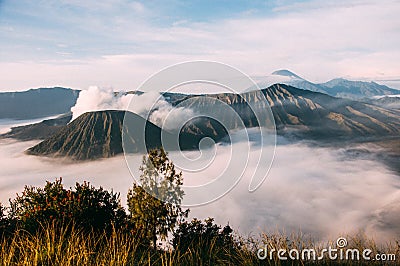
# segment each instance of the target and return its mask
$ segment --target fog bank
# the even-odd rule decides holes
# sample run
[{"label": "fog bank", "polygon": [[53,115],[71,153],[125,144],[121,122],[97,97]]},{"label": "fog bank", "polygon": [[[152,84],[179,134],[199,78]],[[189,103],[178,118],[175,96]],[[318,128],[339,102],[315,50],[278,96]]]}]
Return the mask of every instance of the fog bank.
[{"label": "fog bank", "polygon": [[[215,217],[217,223],[224,224],[228,223],[242,234],[257,233],[261,231],[275,231],[279,229],[289,232],[300,231],[320,239],[333,238],[340,234],[357,232],[362,229],[366,234],[379,240],[391,239],[400,235],[400,226],[398,222],[400,215],[400,185],[399,176],[387,169],[382,163],[366,158],[357,158],[349,155],[341,149],[317,148],[299,144],[286,144],[277,146],[275,159],[269,175],[263,185],[254,194],[247,191],[250,176],[247,171],[237,186],[224,197],[210,204],[199,207],[192,207],[190,216],[200,218]],[[24,185],[43,186],[46,180],[54,180],[58,177],[62,177],[66,187],[73,186],[75,182],[89,181],[94,185],[121,192],[121,203],[126,206],[126,192],[133,182],[123,156],[91,162],[73,163],[59,159],[42,158],[26,155],[22,152],[37,142],[19,142],[2,139],[0,143],[0,200],[4,204],[18,192],[22,192]],[[201,173],[183,173],[187,184],[196,179],[211,179],[214,173],[220,170],[228,155],[229,146],[218,146],[218,155],[210,166]],[[256,167],[267,167],[268,164],[257,166],[255,161],[249,160],[250,171]]]}]

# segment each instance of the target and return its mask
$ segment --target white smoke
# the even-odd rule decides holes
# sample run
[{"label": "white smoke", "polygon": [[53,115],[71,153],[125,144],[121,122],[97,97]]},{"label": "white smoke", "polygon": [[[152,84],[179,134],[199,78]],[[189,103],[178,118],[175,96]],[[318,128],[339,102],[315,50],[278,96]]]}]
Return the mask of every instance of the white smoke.
[{"label": "white smoke", "polygon": [[164,129],[169,130],[179,129],[188,121],[195,117],[195,114],[192,109],[180,107],[175,108],[170,104],[164,100],[157,102],[156,107],[150,114],[149,120],[153,123]]},{"label": "white smoke", "polygon": [[169,103],[165,99],[159,92],[148,92],[141,94],[128,94],[124,92],[117,93],[111,88],[101,88],[96,86],[92,86],[85,90],[81,91],[76,103],[71,109],[73,116],[72,121],[82,114],[88,112],[106,110],[126,110],[138,114],[164,129],[171,130],[182,124],[195,116],[192,110],[185,108],[175,108]]},{"label": "white smoke", "polygon": [[129,103],[131,95],[120,95],[122,94],[115,95],[113,89],[109,88],[100,88],[96,86],[91,86],[86,90],[82,90],[80,93],[76,103],[71,109],[73,116],[73,120],[80,116],[82,114],[87,112],[105,110],[125,110]]}]

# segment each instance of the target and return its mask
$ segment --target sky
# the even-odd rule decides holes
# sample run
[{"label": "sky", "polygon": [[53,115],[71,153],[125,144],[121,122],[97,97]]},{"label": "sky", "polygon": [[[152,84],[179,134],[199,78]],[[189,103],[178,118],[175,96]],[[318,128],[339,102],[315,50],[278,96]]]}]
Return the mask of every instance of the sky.
[{"label": "sky", "polygon": [[170,65],[193,60],[212,60],[232,65],[249,75],[264,76],[278,69],[288,69],[313,82],[324,82],[332,78],[341,77],[352,79],[373,80],[400,88],[400,18],[400,1],[383,0],[379,1],[340,0],[336,1],[312,0],[232,1],[194,1],[172,0],[167,2],[159,0],[138,1],[118,0],[94,1],[60,0],[21,1],[0,0],[0,91],[24,90],[29,88],[59,86],[83,89],[93,85],[119,90],[136,88],[152,74]]}]

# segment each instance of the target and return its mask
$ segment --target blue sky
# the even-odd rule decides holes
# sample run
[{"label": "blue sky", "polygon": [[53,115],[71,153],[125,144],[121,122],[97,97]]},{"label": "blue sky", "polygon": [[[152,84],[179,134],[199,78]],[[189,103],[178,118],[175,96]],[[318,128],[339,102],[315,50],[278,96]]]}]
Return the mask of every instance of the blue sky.
[{"label": "blue sky", "polygon": [[[2,60],[22,60],[26,59],[41,60],[61,58],[69,55],[72,58],[78,58],[134,52],[141,52],[148,51],[148,40],[129,40],[121,36],[126,30],[126,34],[135,34],[136,27],[143,24],[157,28],[164,29],[196,23],[215,23],[228,18],[236,18],[260,15],[273,15],[273,8],[278,7],[282,4],[281,1],[197,1],[174,1],[165,1],[105,1],[101,4],[79,3],[81,1],[3,1],[0,9],[2,32],[3,45],[1,55]],[[152,40],[150,46],[164,45],[162,40],[156,41]]]},{"label": "blue sky", "polygon": [[0,90],[18,90],[42,86],[65,86],[83,89],[91,85],[110,86],[117,89],[134,88],[150,75],[166,66],[189,60],[209,60],[218,61],[232,65],[251,75],[266,75],[277,69],[287,68],[313,81],[324,81],[336,77],[359,79],[391,80],[400,78],[399,55],[400,39],[399,1],[366,1],[352,0],[324,1],[320,0],[298,1],[283,0],[265,1],[183,1],[179,0],[165,1],[133,1],[123,0],[93,1],[63,0],[21,1],[2,0],[0,4],[0,62]]}]

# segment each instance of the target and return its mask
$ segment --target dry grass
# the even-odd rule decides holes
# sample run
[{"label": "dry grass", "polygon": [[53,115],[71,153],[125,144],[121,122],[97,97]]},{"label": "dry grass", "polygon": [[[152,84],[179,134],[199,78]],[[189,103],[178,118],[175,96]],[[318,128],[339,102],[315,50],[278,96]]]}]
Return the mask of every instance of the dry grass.
[{"label": "dry grass", "polygon": [[1,242],[0,259],[2,265],[68,265],[130,265],[136,263],[133,259],[139,259],[138,263],[143,262],[145,258],[132,257],[131,254],[136,254],[140,244],[136,235],[124,233],[114,230],[110,234],[102,233],[85,233],[71,225],[65,226],[57,226],[55,223],[42,226],[42,230],[34,235],[22,230],[17,230],[15,234],[10,238],[3,238]]},{"label": "dry grass", "polygon": [[[60,226],[53,224],[42,225],[41,233],[32,234],[18,229],[12,237],[5,237],[0,240],[0,264],[5,266],[14,265],[59,265],[63,266],[72,265],[159,265],[163,266],[172,265],[304,265],[308,264],[329,265],[339,265],[341,261],[331,261],[325,260],[312,262],[306,261],[280,261],[275,254],[272,260],[259,260],[256,255],[258,248],[267,246],[269,250],[314,248],[319,251],[328,245],[335,247],[336,242],[328,243],[317,243],[299,234],[294,234],[287,236],[281,233],[273,234],[263,234],[256,240],[248,237],[239,239],[240,246],[233,249],[222,248],[212,242],[206,246],[201,240],[194,247],[184,252],[169,250],[156,250],[141,245],[139,235],[117,230],[107,233],[85,233],[72,225]],[[390,265],[399,265],[400,261],[399,247],[398,243],[390,243],[384,246],[379,246],[373,241],[361,235],[348,237],[348,247],[362,249],[369,248],[375,253],[396,254],[397,260]],[[355,262],[343,261],[342,265],[386,265],[391,263],[369,262]]]}]

